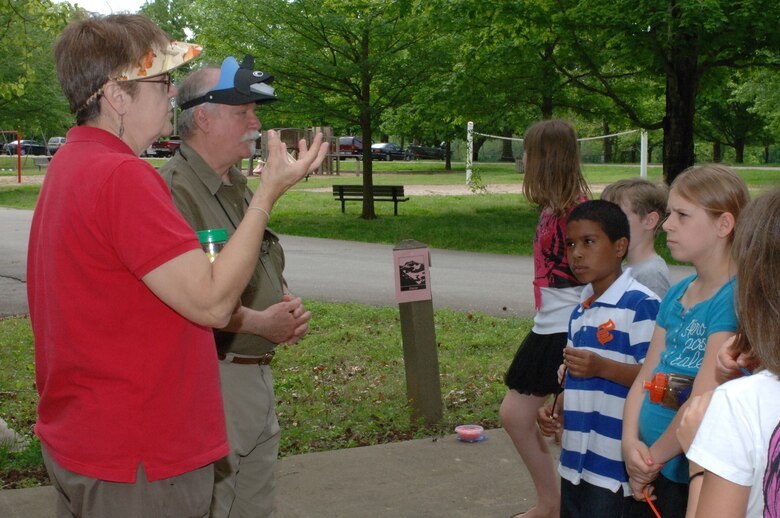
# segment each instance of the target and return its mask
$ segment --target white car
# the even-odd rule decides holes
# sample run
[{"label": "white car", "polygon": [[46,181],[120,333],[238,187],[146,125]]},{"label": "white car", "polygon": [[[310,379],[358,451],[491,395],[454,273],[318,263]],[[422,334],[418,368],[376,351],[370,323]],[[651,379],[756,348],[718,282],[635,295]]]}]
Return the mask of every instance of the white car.
[{"label": "white car", "polygon": [[54,155],[59,148],[66,143],[66,137],[51,137],[48,141],[47,146],[49,154]]}]

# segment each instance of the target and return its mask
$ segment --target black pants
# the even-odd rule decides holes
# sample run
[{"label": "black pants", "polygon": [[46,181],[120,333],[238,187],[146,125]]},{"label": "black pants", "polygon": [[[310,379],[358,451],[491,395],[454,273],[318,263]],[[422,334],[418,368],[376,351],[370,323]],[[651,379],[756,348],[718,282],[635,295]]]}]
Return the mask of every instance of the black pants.
[{"label": "black pants", "polygon": [[[658,478],[651,484],[654,488],[654,494],[658,497],[653,502],[660,515],[664,518],[685,518],[688,499],[688,484],[684,484],[676,483],[659,474]],[[624,510],[624,517],[629,518],[656,518],[655,515],[647,502],[639,502],[630,497]]]},{"label": "black pants", "polygon": [[630,497],[624,497],[622,487],[615,492],[581,481],[577,486],[565,479],[561,479],[561,499],[560,518],[589,518],[593,517],[606,518],[622,518],[624,507],[629,503],[625,500],[634,500]]}]

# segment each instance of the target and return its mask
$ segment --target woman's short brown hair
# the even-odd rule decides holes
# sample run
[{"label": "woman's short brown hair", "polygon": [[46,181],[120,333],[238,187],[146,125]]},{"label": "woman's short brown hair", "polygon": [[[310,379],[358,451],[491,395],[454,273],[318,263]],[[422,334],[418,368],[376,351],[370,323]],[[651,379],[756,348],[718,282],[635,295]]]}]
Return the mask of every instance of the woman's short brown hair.
[{"label": "woman's short brown hair", "polygon": [[549,208],[558,216],[564,215],[568,209],[576,205],[581,197],[589,195],[589,189],[581,171],[579,144],[573,127],[563,120],[551,119],[536,123],[527,130],[524,138],[525,170],[523,185],[523,192],[527,199],[542,208]]},{"label": "woman's short brown hair", "polygon": [[[738,221],[741,210],[751,201],[746,183],[738,174],[728,167],[716,164],[689,167],[675,178],[670,187],[670,191],[674,191],[678,194],[692,203],[705,209],[712,217],[717,217],[724,213],[730,213]],[[733,240],[734,233],[732,232],[728,240]]]},{"label": "woman's short brown hair", "polygon": [[780,377],[780,188],[775,188],[752,202],[745,208],[736,227],[734,243],[732,250],[737,264],[736,310],[739,324],[736,347],[740,351],[752,351],[764,367]]},{"label": "woman's short brown hair", "polygon": [[[100,114],[99,99],[103,87],[108,80],[116,76],[122,70],[139,61],[152,46],[164,47],[171,41],[170,37],[148,18],[140,15],[116,15],[87,17],[69,24],[62,32],[55,46],[55,60],[58,77],[71,111],[75,114],[79,125],[96,118]],[[132,95],[137,87],[134,81],[122,81],[119,85]]]}]

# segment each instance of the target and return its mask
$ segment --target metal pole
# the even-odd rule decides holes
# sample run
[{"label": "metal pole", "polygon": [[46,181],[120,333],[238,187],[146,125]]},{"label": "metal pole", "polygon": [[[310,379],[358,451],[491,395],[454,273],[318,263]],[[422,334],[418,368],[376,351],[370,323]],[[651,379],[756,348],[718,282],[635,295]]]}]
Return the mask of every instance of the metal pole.
[{"label": "metal pole", "polygon": [[643,129],[640,133],[641,137],[640,155],[640,177],[646,179],[648,175],[648,136],[647,131]]},{"label": "metal pole", "polygon": [[466,184],[471,186],[472,168],[473,142],[473,122],[469,121],[467,124],[467,145],[466,168]]},{"label": "metal pole", "polygon": [[17,137],[17,159],[18,181],[19,185],[22,183],[21,174],[22,169],[21,160],[21,150],[22,146],[21,139],[21,132],[18,128],[16,133]]}]

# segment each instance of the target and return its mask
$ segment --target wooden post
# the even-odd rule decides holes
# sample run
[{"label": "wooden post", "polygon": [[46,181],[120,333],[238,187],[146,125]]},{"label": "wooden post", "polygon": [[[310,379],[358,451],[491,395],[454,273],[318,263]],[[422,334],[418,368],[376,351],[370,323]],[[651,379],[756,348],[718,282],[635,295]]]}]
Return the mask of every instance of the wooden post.
[{"label": "wooden post", "polygon": [[404,240],[394,248],[394,259],[396,283],[396,297],[399,304],[406,378],[407,397],[411,406],[413,419],[422,418],[428,425],[441,423],[443,409],[432,302],[429,269],[429,250],[425,244],[412,240]]}]

